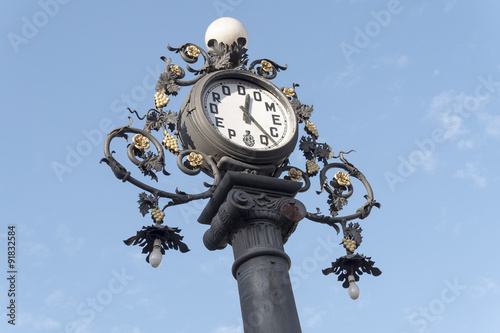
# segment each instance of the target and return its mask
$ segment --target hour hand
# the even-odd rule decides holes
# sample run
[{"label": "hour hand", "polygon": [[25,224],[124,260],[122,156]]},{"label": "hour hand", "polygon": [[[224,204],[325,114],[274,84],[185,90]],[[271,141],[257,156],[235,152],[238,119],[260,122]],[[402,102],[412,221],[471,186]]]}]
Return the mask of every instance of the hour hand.
[{"label": "hour hand", "polygon": [[248,117],[250,110],[249,111],[250,101],[250,95],[247,94],[245,100],[245,105],[239,107],[242,109],[243,113],[243,119],[247,124],[251,124],[251,121],[249,117]]}]

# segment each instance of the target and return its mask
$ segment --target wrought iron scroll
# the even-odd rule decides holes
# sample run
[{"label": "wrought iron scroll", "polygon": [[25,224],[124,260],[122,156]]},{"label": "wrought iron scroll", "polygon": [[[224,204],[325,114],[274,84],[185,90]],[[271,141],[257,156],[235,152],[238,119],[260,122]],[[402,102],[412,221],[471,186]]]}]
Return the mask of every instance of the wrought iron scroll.
[{"label": "wrought iron scroll", "polygon": [[[208,52],[189,42],[176,48],[168,45],[169,50],[178,54],[187,64],[185,70],[172,62],[171,58],[161,57],[166,67],[159,77],[154,98],[155,108],[151,109],[141,116],[134,110],[128,110],[140,120],[145,120],[144,129],[132,128],[133,117],[129,117],[129,124],[118,128],[110,132],[104,144],[105,157],[100,161],[109,165],[116,177],[124,182],[128,182],[143,190],[139,195],[139,210],[143,216],[150,214],[154,224],[143,228],[135,235],[124,241],[128,245],[138,245],[142,247],[148,261],[156,240],[160,240],[162,254],[170,248],[184,252],[190,251],[182,241],[183,237],[179,235],[180,229],[164,225],[165,208],[211,197],[222,177],[221,170],[228,157],[222,157],[218,165],[212,157],[193,150],[182,150],[177,143],[177,113],[164,109],[168,104],[171,96],[176,96],[182,87],[193,85],[206,75],[220,70],[237,69],[250,72],[269,80],[274,79],[279,71],[286,70],[287,66],[282,66],[269,59],[260,59],[253,61],[247,69],[248,58],[245,38],[240,38],[230,46],[213,40],[208,41]],[[351,152],[340,152],[336,157],[331,147],[326,143],[318,142],[319,134],[315,125],[310,119],[314,109],[312,105],[305,105],[298,99],[295,89],[300,85],[293,83],[291,87],[280,88],[293,108],[299,124],[303,124],[304,133],[299,142],[299,148],[306,159],[305,169],[291,166],[287,160],[275,170],[274,177],[282,177],[291,181],[303,181],[304,185],[298,192],[304,192],[310,189],[312,178],[319,174],[320,189],[317,193],[328,193],[329,215],[323,215],[319,209],[314,213],[307,212],[305,217],[312,221],[328,225],[334,228],[338,233],[343,232],[342,244],[346,250],[346,255],[339,258],[329,268],[322,270],[325,275],[332,273],[337,274],[344,287],[348,287],[348,275],[353,274],[357,282],[363,273],[379,276],[381,272],[370,258],[355,252],[362,242],[361,229],[360,225],[349,221],[366,218],[374,207],[380,208],[380,204],[375,201],[371,187],[363,174],[352,164],[345,159],[344,155]],[[202,169],[214,179],[212,184],[204,184],[207,189],[201,193],[189,194],[177,189],[172,192],[165,191],[145,183],[132,176],[132,173],[114,158],[110,143],[116,138],[123,138],[129,141],[129,135],[134,135],[132,141],[127,148],[128,159],[138,168],[142,175],[158,181],[157,174],[170,175],[166,168],[166,151],[175,154],[177,167],[184,173],[190,175],[197,175]],[[343,216],[338,215],[354,192],[351,177],[359,180],[366,189],[365,203],[352,214]],[[161,142],[152,135],[154,131],[163,133],[163,138]],[[247,168],[245,163],[241,162],[242,169],[259,171],[258,166]],[[332,169],[341,169],[330,179],[326,176]],[[185,80],[186,71],[194,75],[193,79]],[[191,66],[199,61],[203,57],[202,63],[197,69]],[[160,199],[168,199],[167,203],[160,205]],[[330,162],[332,158],[340,159],[340,162]]]},{"label": "wrought iron scroll", "polygon": [[[167,249],[174,249],[183,252],[189,251],[187,245],[182,242],[183,237],[179,235],[180,229],[163,225],[165,215],[164,211],[168,207],[210,197],[220,181],[221,176],[216,164],[212,157],[192,150],[180,151],[174,136],[167,131],[175,129],[177,114],[170,111],[159,110],[151,109],[142,118],[136,112],[129,109],[130,113],[135,113],[140,120],[147,119],[143,130],[131,127],[133,120],[129,116],[129,125],[118,128],[109,133],[104,144],[104,151],[105,157],[100,161],[109,165],[116,177],[124,182],[128,182],[145,191],[139,194],[139,209],[143,216],[150,213],[155,225],[144,227],[134,236],[124,241],[126,245],[138,245],[143,247],[142,253],[148,253],[145,261],[149,262],[150,255],[153,250],[155,240],[160,240],[160,247],[163,255]],[[158,181],[157,173],[162,171],[163,175],[169,176],[166,168],[164,148],[177,155],[177,167],[183,172],[189,175],[195,175],[200,172],[202,163],[210,170],[214,178],[213,184],[204,184],[208,189],[202,193],[189,194],[177,189],[173,192],[164,191],[143,182],[132,176],[132,173],[114,158],[111,143],[113,139],[120,138],[129,139],[129,134],[134,134],[133,142],[127,146],[127,155],[130,161],[142,172],[143,176],[149,176],[153,180]],[[159,131],[163,130],[164,138],[161,144],[150,131]],[[160,209],[160,198],[171,199]],[[151,142],[157,152],[151,151]]]},{"label": "wrought iron scroll", "polygon": [[[132,117],[129,124],[111,131],[106,139],[104,146],[105,157],[100,161],[109,165],[116,177],[124,182],[128,182],[145,191],[139,195],[139,208],[144,217],[149,212],[156,225],[145,227],[134,236],[124,242],[128,245],[138,245],[143,246],[143,253],[151,253],[154,239],[176,239],[180,241],[177,234],[180,230],[163,225],[164,210],[168,207],[210,197],[219,183],[221,176],[219,169],[213,158],[197,151],[189,150],[183,151],[179,148],[176,137],[177,112],[163,110],[168,104],[171,96],[176,96],[182,87],[193,85],[206,75],[219,70],[232,69],[246,70],[269,79],[276,77],[277,71],[287,69],[270,60],[264,59],[252,62],[250,69],[246,68],[248,58],[245,38],[240,38],[230,46],[218,42],[214,39],[208,42],[208,52],[193,43],[186,43],[176,48],[168,45],[169,50],[179,55],[187,64],[185,69],[196,77],[185,81],[186,72],[182,67],[172,63],[171,58],[161,57],[165,64],[164,72],[159,75],[154,98],[155,108],[150,110],[142,117],[134,110],[128,110],[142,120],[146,120],[143,130],[132,127]],[[166,168],[164,148],[177,156],[177,166],[183,172],[189,175],[197,175],[203,167],[214,179],[212,184],[204,184],[208,189],[202,193],[190,194],[176,189],[175,192],[168,192],[149,185],[132,176],[131,172],[115,159],[110,147],[113,139],[118,138],[124,138],[128,141],[130,133],[134,135],[133,143],[129,144],[127,148],[127,157],[141,172],[145,176],[158,181],[157,173],[161,172],[165,175],[170,175]],[[177,243],[162,242],[162,253],[167,249],[172,248],[181,250],[185,248]],[[152,135],[152,131],[163,131],[164,137],[161,143]],[[203,64],[197,70],[189,65],[197,62],[203,56]],[[166,198],[170,200],[160,209],[159,198]],[[156,151],[150,149],[151,143]]]},{"label": "wrought iron scroll", "polygon": [[[332,273],[339,275],[338,280],[343,282],[343,288],[349,288],[348,276],[352,274],[357,282],[363,273],[371,274],[377,276],[381,274],[380,270],[375,267],[371,258],[355,252],[362,242],[361,229],[360,225],[349,221],[366,218],[374,207],[380,208],[380,204],[375,201],[372,189],[366,177],[343,156],[353,151],[341,152],[336,157],[328,144],[318,142],[319,134],[317,128],[310,120],[313,110],[313,106],[305,105],[299,101],[295,89],[299,85],[294,83],[291,88],[282,88],[283,93],[290,101],[300,124],[304,124],[305,135],[299,140],[299,148],[306,159],[306,165],[305,172],[299,168],[286,164],[277,170],[275,176],[280,177],[286,170],[288,174],[283,178],[295,181],[304,181],[304,185],[300,192],[308,191],[311,182],[309,178],[319,175],[320,190],[316,192],[320,194],[324,192],[328,193],[329,215],[323,215],[319,209],[314,213],[308,212],[305,217],[312,221],[329,225],[335,229],[338,235],[342,229],[343,234],[342,243],[346,251],[346,255],[339,258],[332,263],[332,267],[322,270],[325,275]],[[359,180],[365,188],[366,192],[365,196],[366,202],[352,214],[339,217],[339,213],[348,202],[353,193],[353,186],[351,182],[351,177]],[[330,181],[327,174],[331,169],[340,169]],[[333,158],[339,158],[340,162],[328,162]],[[322,168],[318,163],[323,164]]]},{"label": "wrought iron scroll", "polygon": [[104,145],[105,158],[100,161],[109,165],[116,177],[124,182],[126,181],[152,194],[158,198],[167,198],[172,200],[165,207],[186,203],[193,200],[204,199],[210,197],[220,180],[220,173],[215,163],[211,157],[206,155],[201,152],[187,151],[180,152],[177,157],[177,165],[180,166],[180,170],[189,175],[197,175],[201,170],[201,164],[194,164],[186,163],[185,159],[192,153],[198,154],[207,164],[210,168],[214,176],[214,183],[211,185],[204,184],[210,188],[203,192],[195,194],[190,194],[177,190],[174,192],[169,192],[162,190],[156,188],[143,182],[132,176],[130,172],[120,163],[114,158],[110,146],[113,139],[119,137],[128,139],[128,133],[138,134],[146,138],[155,146],[157,153],[136,148],[132,143],[127,147],[127,154],[131,162],[137,166],[144,176],[149,176],[154,180],[158,181],[157,172],[162,171],[164,175],[169,175],[165,168],[165,156],[162,146],[156,138],[147,131],[131,127],[133,118],[129,117],[130,121],[129,125],[118,128],[109,133]]}]

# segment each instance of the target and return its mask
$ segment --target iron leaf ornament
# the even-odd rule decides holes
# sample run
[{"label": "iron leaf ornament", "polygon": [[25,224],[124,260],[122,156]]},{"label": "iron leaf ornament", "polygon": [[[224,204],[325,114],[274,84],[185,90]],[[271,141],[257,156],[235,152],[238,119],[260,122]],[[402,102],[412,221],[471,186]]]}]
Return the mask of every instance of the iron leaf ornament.
[{"label": "iron leaf ornament", "polygon": [[[183,253],[189,251],[178,228],[164,225],[165,209],[169,207],[211,197],[227,170],[220,166],[213,156],[179,146],[179,112],[165,109],[173,96],[177,96],[182,87],[194,85],[208,74],[229,69],[249,72],[268,80],[274,79],[280,71],[286,70],[288,66],[282,66],[269,59],[259,59],[252,62],[246,67],[249,61],[244,37],[229,45],[213,40],[208,41],[208,52],[193,43],[186,43],[176,48],[168,45],[168,50],[177,54],[186,62],[185,69],[173,63],[171,58],[161,57],[165,64],[164,72],[160,74],[155,88],[154,107],[141,116],[137,111],[128,109],[131,114],[128,125],[120,127],[110,132],[104,144],[105,157],[100,161],[108,164],[117,178],[125,182],[129,182],[143,190],[139,196],[139,211],[144,216],[151,215],[153,226],[145,226],[133,236],[124,241],[126,245],[138,245],[142,247],[148,262],[156,240],[160,240],[162,254],[169,249],[175,249]],[[327,194],[328,214],[322,214],[319,208],[305,216],[309,220],[331,226],[338,234],[343,231],[342,243],[347,253],[332,262],[332,266],[323,270],[324,275],[334,273],[347,289],[349,275],[354,275],[356,282],[363,273],[379,276],[381,272],[370,258],[355,252],[362,243],[361,226],[350,221],[367,218],[373,207],[380,208],[380,204],[376,202],[370,185],[363,174],[344,157],[353,151],[340,151],[336,157],[332,148],[328,143],[318,141],[320,136],[316,126],[311,120],[315,107],[301,103],[295,91],[299,84],[294,83],[289,87],[279,88],[290,103],[303,132],[297,145],[306,160],[304,168],[292,166],[287,158],[273,172],[272,177],[304,182],[299,192],[309,191],[312,178],[318,176],[319,186],[318,195]],[[166,157],[175,157],[177,169],[188,175],[197,175],[202,171],[214,179],[211,184],[204,183],[205,190],[199,193],[189,193],[179,189],[169,192],[149,185],[132,176],[131,172],[115,159],[110,143],[116,138],[128,140],[133,137],[127,148],[127,156],[142,175],[158,182],[158,173],[168,176]],[[354,191],[353,179],[364,186],[366,202],[352,214],[340,215]],[[242,172],[259,174],[259,167],[242,162]],[[142,129],[132,127],[132,115],[145,124]],[[192,73],[193,78],[185,80],[186,72]],[[160,210],[160,201],[166,200],[163,204]],[[190,66],[199,62],[197,68]]]},{"label": "iron leaf ornament", "polygon": [[176,228],[171,228],[167,226],[145,226],[135,235],[123,241],[127,246],[134,245],[138,245],[143,247],[142,253],[148,253],[146,260],[149,264],[149,259],[150,255],[153,250],[154,242],[157,239],[161,240],[161,253],[165,255],[165,250],[172,249],[179,250],[182,254],[191,251],[186,244],[182,242],[183,236],[179,236],[180,229]]},{"label": "iron leaf ornament", "polygon": [[356,283],[360,278],[363,273],[370,274],[374,276],[378,276],[382,274],[381,270],[373,266],[375,261],[372,261],[370,257],[358,254],[349,254],[339,258],[334,262],[332,262],[332,267],[327,268],[321,271],[326,275],[333,273],[338,275],[338,281],[343,281],[342,286],[347,289],[349,286],[348,275],[354,275]]},{"label": "iron leaf ornament", "polygon": [[142,215],[145,216],[149,213],[150,209],[154,208],[157,204],[157,200],[152,196],[154,195],[148,195],[147,193],[143,192],[139,194],[139,199],[138,201],[139,205],[139,209]]}]

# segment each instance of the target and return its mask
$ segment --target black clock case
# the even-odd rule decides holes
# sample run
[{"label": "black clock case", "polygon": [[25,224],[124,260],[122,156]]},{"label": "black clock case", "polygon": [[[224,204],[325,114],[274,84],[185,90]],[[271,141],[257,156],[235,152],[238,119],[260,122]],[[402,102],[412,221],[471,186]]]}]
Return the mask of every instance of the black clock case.
[{"label": "black clock case", "polygon": [[[274,95],[288,111],[294,114],[293,108],[282,91],[269,81],[248,71],[242,70],[224,70],[206,75],[193,86],[186,98],[180,110],[177,127],[180,141],[183,149],[195,150],[213,157],[220,167],[233,170],[238,169],[245,169],[268,170],[263,173],[269,173],[284,162],[294,150],[298,140],[298,124],[295,122],[295,132],[290,140],[282,146],[267,150],[258,150],[246,149],[233,143],[215,130],[204,113],[202,105],[202,93],[211,82],[229,78],[246,80],[260,86]],[[209,170],[204,171],[210,174]]]}]

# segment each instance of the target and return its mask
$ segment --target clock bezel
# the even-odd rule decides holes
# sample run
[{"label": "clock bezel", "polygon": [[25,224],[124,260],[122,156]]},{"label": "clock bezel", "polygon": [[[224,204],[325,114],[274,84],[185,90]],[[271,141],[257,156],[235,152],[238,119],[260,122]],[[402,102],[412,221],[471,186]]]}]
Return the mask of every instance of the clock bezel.
[{"label": "clock bezel", "polygon": [[[293,151],[298,141],[298,122],[293,108],[288,99],[281,90],[269,81],[257,75],[247,71],[230,69],[209,74],[195,84],[188,95],[181,109],[178,126],[180,142],[183,148],[197,150],[213,157],[217,162],[224,156],[249,164],[272,164],[278,167]],[[219,132],[208,118],[203,107],[203,97],[205,92],[213,83],[225,79],[240,79],[254,84],[267,91],[279,101],[286,112],[290,113],[290,122],[286,123],[292,133],[288,141],[269,149],[252,149],[236,144]]]}]

